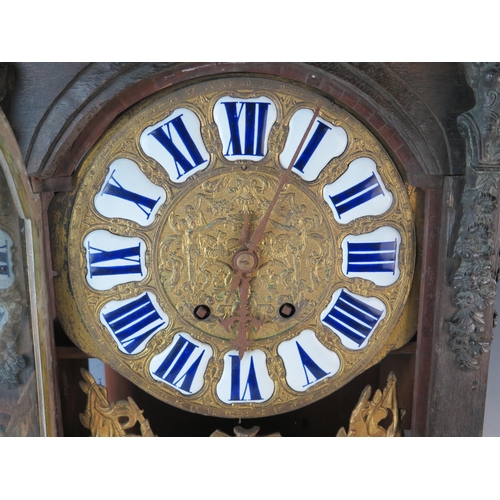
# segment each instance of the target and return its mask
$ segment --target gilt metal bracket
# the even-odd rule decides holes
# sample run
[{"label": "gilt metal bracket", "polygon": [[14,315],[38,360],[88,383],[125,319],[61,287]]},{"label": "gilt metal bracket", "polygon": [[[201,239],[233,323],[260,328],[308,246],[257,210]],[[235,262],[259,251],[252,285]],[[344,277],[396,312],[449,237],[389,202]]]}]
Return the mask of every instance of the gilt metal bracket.
[{"label": "gilt metal bracket", "polygon": [[259,426],[254,426],[250,429],[246,429],[240,426],[237,426],[233,428],[234,436],[230,436],[230,435],[223,432],[224,431],[217,430],[212,433],[210,437],[282,437],[280,433],[276,432],[265,436],[257,436],[258,432],[259,432],[260,428]]},{"label": "gilt metal bracket", "polygon": [[90,430],[92,437],[137,437],[138,435],[127,433],[127,430],[132,428],[139,422],[141,435],[138,437],[154,437],[149,422],[144,417],[132,398],[114,403],[109,403],[107,397],[107,390],[104,386],[98,385],[92,375],[86,369],[81,369],[81,373],[85,381],[80,381],[81,389],[88,395],[86,408],[84,413],[80,415],[80,421],[86,428]]},{"label": "gilt metal bracket", "polygon": [[[362,393],[358,402],[351,415],[349,423],[349,430],[346,432],[343,426],[337,433],[337,437],[402,437],[402,431],[401,422],[406,412],[398,408],[397,393],[396,388],[397,380],[395,375],[392,371],[388,377],[387,384],[383,391],[377,390],[370,402],[371,390],[371,386],[366,386]],[[389,416],[389,411],[392,417],[391,422],[386,429],[379,424]]]},{"label": "gilt metal bracket", "polygon": [[485,310],[494,303],[497,287],[497,256],[496,245],[498,218],[498,183],[500,179],[500,63],[465,63],[467,80],[475,94],[476,104],[474,108],[458,117],[458,124],[460,132],[466,140],[467,153],[466,162],[466,183],[462,197],[463,212],[458,236],[454,249],[454,256],[460,258],[460,265],[453,279],[453,286],[458,291],[455,300],[458,310],[450,322],[451,348],[456,355],[456,361],[462,370],[478,370],[480,356],[489,351],[492,338],[492,330],[485,318]]}]

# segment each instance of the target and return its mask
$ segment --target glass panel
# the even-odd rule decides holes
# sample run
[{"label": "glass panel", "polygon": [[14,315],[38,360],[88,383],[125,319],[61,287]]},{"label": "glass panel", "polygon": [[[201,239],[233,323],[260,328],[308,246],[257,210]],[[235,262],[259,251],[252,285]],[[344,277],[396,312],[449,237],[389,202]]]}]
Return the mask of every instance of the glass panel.
[{"label": "glass panel", "polygon": [[0,436],[40,436],[37,390],[30,309],[29,291],[27,277],[25,227],[25,222],[18,214],[4,172],[0,168]]}]

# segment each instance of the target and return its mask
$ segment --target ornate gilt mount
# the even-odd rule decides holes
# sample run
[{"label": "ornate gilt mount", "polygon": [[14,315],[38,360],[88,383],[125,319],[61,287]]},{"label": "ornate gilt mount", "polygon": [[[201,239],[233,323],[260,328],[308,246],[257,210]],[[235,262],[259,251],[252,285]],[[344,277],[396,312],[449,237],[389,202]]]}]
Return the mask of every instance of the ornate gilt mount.
[{"label": "ornate gilt mount", "polygon": [[[371,390],[371,386],[366,386],[362,393],[358,402],[351,415],[348,432],[343,427],[337,432],[337,437],[402,437],[402,431],[401,422],[406,412],[398,407],[396,387],[397,380],[395,375],[392,371],[388,377],[387,384],[382,393],[378,388],[370,402]],[[392,416],[392,421],[386,429],[379,424],[389,416],[389,411]]]},{"label": "ornate gilt mount", "polygon": [[463,213],[458,237],[454,249],[454,256],[460,258],[460,266],[453,279],[453,285],[458,292],[454,300],[458,310],[450,322],[451,348],[456,355],[456,361],[462,370],[478,370],[478,357],[489,351],[492,337],[492,332],[485,320],[485,309],[494,303],[496,292],[497,259],[495,248],[495,237],[497,230],[498,182],[500,178],[500,63],[466,63],[467,81],[475,93],[476,107],[458,117],[459,130],[466,140],[467,150],[466,184],[462,198]]},{"label": "ornate gilt mount", "polygon": [[[80,381],[80,385],[82,389],[88,396],[86,409],[84,413],[80,415],[80,420],[85,427],[90,430],[92,437],[155,437],[150,427],[148,420],[143,417],[142,412],[137,406],[132,398],[114,403],[109,403],[107,397],[107,392],[106,388],[96,383],[92,375],[86,369],[81,369],[81,373],[85,381]],[[140,424],[141,436],[125,432],[136,425],[136,422]]]}]

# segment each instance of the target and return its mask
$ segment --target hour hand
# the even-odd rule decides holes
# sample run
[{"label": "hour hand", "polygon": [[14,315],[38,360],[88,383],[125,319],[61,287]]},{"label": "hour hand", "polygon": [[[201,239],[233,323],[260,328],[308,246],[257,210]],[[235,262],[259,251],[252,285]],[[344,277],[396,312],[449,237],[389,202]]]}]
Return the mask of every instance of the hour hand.
[{"label": "hour hand", "polygon": [[221,323],[227,331],[236,324],[238,324],[238,331],[236,339],[231,341],[238,351],[240,359],[242,359],[245,351],[252,345],[253,341],[248,339],[248,324],[251,323],[257,330],[261,327],[264,321],[256,318],[252,317],[250,312],[247,306],[247,302],[249,294],[249,287],[250,277],[243,273],[239,285],[240,303],[236,315],[222,320]]}]

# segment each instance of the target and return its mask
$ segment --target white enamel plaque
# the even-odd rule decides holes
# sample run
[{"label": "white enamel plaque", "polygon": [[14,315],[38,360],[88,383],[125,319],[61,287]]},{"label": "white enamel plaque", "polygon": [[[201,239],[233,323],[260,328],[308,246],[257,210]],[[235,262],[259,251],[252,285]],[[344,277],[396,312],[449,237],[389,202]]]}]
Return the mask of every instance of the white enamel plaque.
[{"label": "white enamel plaque", "polygon": [[156,160],[167,172],[171,180],[176,183],[181,183],[198,171],[203,170],[208,166],[210,157],[201,135],[201,122],[194,112],[185,108],[179,108],[163,120],[145,129],[140,136],[140,144],[145,154]]},{"label": "white enamel plaque", "polygon": [[399,250],[401,242],[401,235],[395,228],[388,226],[384,226],[370,233],[359,235],[348,235],[342,242],[342,252],[343,256],[342,267],[343,273],[348,277],[358,277],[369,280],[380,286],[387,286],[396,282],[400,276],[399,263]]},{"label": "white enamel plaque", "polygon": [[217,101],[214,107],[214,120],[218,127],[220,136],[223,146],[223,156],[230,161],[243,160],[259,161],[267,154],[269,133],[277,117],[276,105],[267,97],[261,97],[244,99],[225,96]]},{"label": "white enamel plaque", "polygon": [[321,319],[322,323],[331,329],[341,340],[342,344],[348,348],[356,350],[364,348],[376,330],[380,322],[386,316],[386,308],[383,302],[377,298],[373,297],[365,297],[352,293],[342,287],[333,293],[332,299],[325,310],[321,314]]},{"label": "white enamel plaque", "polygon": [[213,351],[209,344],[203,343],[195,339],[190,334],[182,332],[175,335],[170,345],[162,352],[152,358],[149,369],[151,376],[155,379],[173,387],[186,395],[194,394],[200,391],[204,384],[204,375],[209,361],[212,356]]},{"label": "white enamel plaque", "polygon": [[245,352],[242,360],[240,360],[237,350],[231,350],[224,357],[224,367],[222,376],[216,388],[217,395],[221,401],[228,404],[253,403],[261,403],[270,399],[274,392],[274,384],[269,375],[266,364],[266,356],[264,352],[260,350],[251,350]]},{"label": "white enamel plaque", "polygon": [[355,160],[350,164],[346,172],[331,184],[324,185],[323,197],[332,210],[335,220],[340,223],[346,224],[359,217],[370,215],[381,215],[391,207],[393,200],[393,196],[386,188],[377,171],[376,163],[370,158],[363,157]]},{"label": "white enamel plaque", "polygon": [[0,229],[0,289],[10,288],[13,284],[15,280],[15,276],[13,270],[12,253],[13,241],[9,235],[4,231]]},{"label": "white enamel plaque", "polygon": [[169,318],[159,305],[155,296],[150,291],[133,298],[119,301],[111,301],[105,304],[100,312],[100,321],[110,333],[115,341],[120,351],[130,355],[138,354],[143,351],[147,343],[157,332],[166,328],[169,322]]},{"label": "white enamel plaque", "polygon": [[294,390],[300,392],[304,392],[310,387],[327,378],[334,376],[338,371],[340,367],[340,359],[336,353],[326,348],[317,338],[313,330],[304,330],[299,335],[288,341],[282,342],[278,348],[278,353],[281,357],[285,365],[287,384]]},{"label": "white enamel plaque", "polygon": [[108,290],[119,284],[143,280],[147,274],[145,263],[146,244],[142,239],[135,237],[126,237],[113,234],[105,230],[97,230],[89,233],[84,240],[84,246],[86,251],[87,269],[86,279],[90,286],[97,290]]},{"label": "white enamel plaque", "polygon": [[9,312],[7,308],[4,304],[0,303],[0,330],[8,322],[9,318]]},{"label": "white enamel plaque", "polygon": [[[347,133],[343,128],[334,125],[318,117],[312,127],[303,145],[292,170],[303,179],[307,181],[315,180],[332,159],[341,155],[347,147]],[[309,109],[301,109],[296,112],[290,120],[288,136],[283,150],[279,157],[282,168],[288,168],[291,161],[313,116],[314,112]]]},{"label": "white enamel plaque", "polygon": [[109,167],[109,171],[99,193],[94,197],[94,206],[99,213],[108,218],[120,218],[134,221],[143,226],[148,226],[153,223],[157,212],[166,199],[166,194],[163,188],[152,183],[133,160],[121,158],[114,161]]}]

